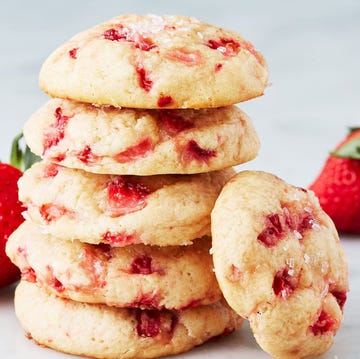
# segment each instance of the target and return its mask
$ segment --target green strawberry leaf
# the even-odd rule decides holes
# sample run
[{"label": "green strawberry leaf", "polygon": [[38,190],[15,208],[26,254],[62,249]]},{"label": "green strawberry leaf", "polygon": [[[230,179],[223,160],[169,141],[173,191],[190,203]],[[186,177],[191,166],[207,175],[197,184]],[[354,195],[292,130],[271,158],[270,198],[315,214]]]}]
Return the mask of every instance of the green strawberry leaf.
[{"label": "green strawberry leaf", "polygon": [[14,139],[12,143],[11,149],[10,160],[10,164],[22,171],[24,171],[29,168],[30,168],[32,164],[41,160],[41,158],[32,153],[29,147],[22,141],[23,137],[23,133],[19,133]]},{"label": "green strawberry leaf", "polygon": [[344,158],[355,159],[359,160],[360,158],[360,137],[356,137],[345,143],[339,148],[335,151],[331,153],[334,156]]}]

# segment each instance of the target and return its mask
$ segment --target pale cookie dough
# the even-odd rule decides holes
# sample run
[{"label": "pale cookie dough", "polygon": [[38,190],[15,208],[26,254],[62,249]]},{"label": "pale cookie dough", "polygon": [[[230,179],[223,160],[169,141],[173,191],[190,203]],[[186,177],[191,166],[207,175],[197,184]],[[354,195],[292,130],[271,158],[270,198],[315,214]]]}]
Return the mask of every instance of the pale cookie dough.
[{"label": "pale cookie dough", "polygon": [[41,224],[44,231],[56,237],[96,244],[101,242],[116,246],[121,246],[140,243],[155,245],[180,245],[189,244],[195,239],[210,234],[210,214],[221,188],[235,173],[232,168],[215,172],[193,175],[165,175],[141,177],[131,176],[100,175],[63,167],[55,164],[42,161],[34,165],[24,173],[19,182],[19,198],[27,208],[25,215],[35,222]]},{"label": "pale cookie dough", "polygon": [[88,103],[112,105],[116,107],[145,108],[202,108],[219,107],[240,102],[262,95],[268,83],[268,70],[263,56],[254,49],[253,45],[234,32],[210,25],[193,18],[177,16],[131,15],[121,15],[78,34],[56,50],[44,63],[40,73],[40,86],[49,95]]},{"label": "pale cookie dough", "polygon": [[121,307],[135,307],[155,309],[176,309],[181,310],[196,306],[209,304],[221,299],[222,295],[213,272],[213,265],[210,253],[211,239],[207,237],[195,240],[192,246],[173,246],[167,247],[147,246],[142,244],[127,246],[123,248],[114,248],[107,245],[96,245],[86,244],[79,241],[64,241],[42,233],[39,227],[26,220],[9,238],[7,242],[6,252],[14,264],[19,267],[23,278],[36,283],[56,295],[81,302],[100,303]]},{"label": "pale cookie dough", "polygon": [[88,304],[76,302],[51,295],[34,284],[22,280],[16,290],[15,299],[15,308],[16,314],[28,337],[33,339],[37,344],[55,349],[62,352],[79,355],[105,359],[153,358],[185,352],[196,346],[201,344],[213,337],[229,334],[241,326],[241,318],[223,302],[217,302],[213,304],[189,309],[182,311],[164,311],[117,308],[98,304]]},{"label": "pale cookie dough", "polygon": [[214,109],[188,110],[152,110],[118,109],[108,106],[97,107],[87,104],[73,102],[66,100],[52,99],[34,114],[24,126],[24,135],[27,143],[34,153],[46,159],[67,167],[84,169],[89,172],[102,173],[144,175],[179,173],[185,174],[190,173],[207,172],[237,165],[253,159],[257,154],[260,146],[259,140],[250,118],[236,106],[230,106]]},{"label": "pale cookie dough", "polygon": [[244,171],[231,179],[221,192],[212,213],[213,257],[216,275],[226,300],[240,315],[248,319],[257,341],[262,348],[276,358],[289,358],[294,359],[320,355],[330,347],[343,318],[342,310],[348,291],[348,276],[346,260],[335,227],[330,219],[321,208],[313,192],[287,184],[276,176],[263,172]]}]

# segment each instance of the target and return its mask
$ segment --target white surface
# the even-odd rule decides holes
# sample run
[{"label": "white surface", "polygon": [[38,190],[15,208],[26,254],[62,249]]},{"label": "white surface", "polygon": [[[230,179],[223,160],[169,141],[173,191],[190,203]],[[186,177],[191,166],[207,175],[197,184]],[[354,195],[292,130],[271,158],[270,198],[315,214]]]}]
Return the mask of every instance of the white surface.
[{"label": "white surface", "polygon": [[[270,67],[271,83],[264,96],[240,105],[252,117],[262,141],[262,149],[257,159],[242,168],[268,170],[296,185],[307,187],[318,172],[328,152],[345,134],[347,126],[359,125],[360,73],[359,69],[360,47],[360,2],[356,0],[305,0],[301,1],[187,0],[178,1],[160,0],[126,1],[114,0],[64,1],[54,2],[45,0],[29,1],[13,0],[1,2],[0,13],[0,94],[2,115],[0,122],[0,158],[7,161],[11,140],[20,130],[30,114],[45,102],[47,98],[37,86],[38,73],[42,63],[52,50],[75,33],[121,13],[185,14],[235,30],[252,42],[265,56]],[[351,292],[345,311],[346,318],[332,348],[323,358],[330,359],[359,359],[358,347],[359,309],[355,304],[360,302],[360,265],[357,257],[360,252],[360,238],[343,239],[350,263]],[[31,341],[25,340],[24,335],[14,316],[12,305],[12,287],[0,291],[0,357],[8,359],[35,359],[49,358],[64,359],[68,356],[37,347]],[[179,358],[269,358],[258,349],[249,332],[246,328],[235,335],[220,342],[207,344]]]}]

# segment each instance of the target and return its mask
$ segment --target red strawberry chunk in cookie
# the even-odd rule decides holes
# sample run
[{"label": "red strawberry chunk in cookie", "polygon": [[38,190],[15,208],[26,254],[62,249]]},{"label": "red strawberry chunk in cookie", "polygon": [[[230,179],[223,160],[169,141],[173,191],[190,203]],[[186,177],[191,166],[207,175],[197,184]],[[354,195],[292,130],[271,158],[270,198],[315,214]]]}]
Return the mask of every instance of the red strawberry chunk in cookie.
[{"label": "red strawberry chunk in cookie", "polygon": [[49,265],[47,265],[46,268],[48,272],[48,274],[46,280],[47,284],[51,287],[55,289],[56,291],[60,293],[64,292],[65,288],[64,286],[53,273],[53,268]]},{"label": "red strawberry chunk in cookie", "polygon": [[347,293],[344,291],[331,291],[331,293],[335,298],[336,299],[338,304],[339,304],[340,309],[343,310],[343,308],[347,299]]},{"label": "red strawberry chunk in cookie", "polygon": [[[257,239],[267,247],[271,247],[276,246],[278,242],[286,237],[291,232],[296,233],[296,234],[300,240],[305,231],[313,228],[317,223],[315,218],[310,209],[306,209],[301,212],[294,211],[294,213],[285,206],[282,206],[282,213],[278,214],[277,213],[266,216],[265,221],[265,227],[262,232],[258,235]],[[291,208],[291,204],[289,207]]]},{"label": "red strawberry chunk in cookie", "polygon": [[64,115],[63,115],[61,107],[56,108],[56,109],[54,114],[56,121],[44,131],[44,137],[43,141],[44,153],[50,148],[57,145],[64,137],[65,135],[65,130],[68,123],[69,117]]},{"label": "red strawberry chunk in cookie", "polygon": [[120,24],[121,25],[117,25],[117,28],[111,28],[107,30],[103,33],[103,38],[107,40],[114,41],[124,41],[134,43],[135,47],[140,49],[144,51],[149,51],[157,46],[153,42],[149,37],[144,36],[144,35],[126,28]]},{"label": "red strawberry chunk in cookie", "polygon": [[123,247],[128,245],[131,244],[139,243],[139,237],[135,234],[129,234],[124,231],[125,232],[119,232],[113,233],[109,231],[108,231],[104,233],[103,237],[103,241],[113,247]]},{"label": "red strawberry chunk in cookie", "polygon": [[75,212],[70,210],[65,207],[64,206],[52,203],[46,203],[42,205],[41,205],[39,209],[41,215],[44,220],[49,223],[60,218],[65,215],[70,217],[73,218],[75,217]]},{"label": "red strawberry chunk in cookie", "polygon": [[147,255],[142,255],[142,256],[135,258],[131,264],[131,273],[134,274],[143,274],[145,275],[152,274],[154,271],[152,267],[152,257],[151,257]]},{"label": "red strawberry chunk in cookie", "polygon": [[169,106],[170,105],[174,102],[172,97],[168,95],[164,95],[162,96],[158,99],[157,103],[160,108],[163,107]]},{"label": "red strawberry chunk in cookie", "polygon": [[202,64],[202,59],[201,54],[200,52],[196,50],[196,51],[182,47],[183,48],[179,48],[173,49],[166,54],[165,57],[170,60],[180,62],[188,66],[194,66]]},{"label": "red strawberry chunk in cookie", "polygon": [[323,310],[322,310],[317,320],[310,328],[311,331],[315,336],[320,335],[326,334],[328,332],[332,331],[337,328],[338,324],[338,322],[327,313]]},{"label": "red strawberry chunk in cookie", "polygon": [[298,280],[294,275],[294,270],[287,267],[286,267],[281,270],[277,272],[274,278],[273,284],[273,288],[275,295],[284,299],[286,299],[292,294],[296,287]]},{"label": "red strawberry chunk in cookie", "polygon": [[137,325],[136,328],[138,335],[144,337],[155,337],[160,334],[167,334],[172,336],[174,330],[178,322],[178,319],[175,314],[169,314],[170,317],[166,316],[162,317],[162,314],[168,313],[155,310],[138,310],[136,314]]},{"label": "red strawberry chunk in cookie", "polygon": [[120,163],[124,163],[134,161],[140,158],[141,158],[145,157],[148,153],[152,152],[155,146],[154,145],[150,138],[145,138],[142,140],[137,144],[129,147],[125,150],[121,152],[114,156],[115,160]]},{"label": "red strawberry chunk in cookie", "polygon": [[143,209],[147,204],[147,197],[151,192],[149,188],[142,184],[125,180],[123,177],[119,176],[117,178],[108,184],[107,191],[107,206],[109,214],[113,217],[115,217],[131,213]]},{"label": "red strawberry chunk in cookie", "polygon": [[37,277],[35,271],[32,267],[26,267],[22,269],[21,273],[21,277],[22,279],[32,283],[34,283],[37,281]]},{"label": "red strawberry chunk in cookie", "polygon": [[154,309],[158,310],[163,308],[164,307],[159,304],[160,303],[161,297],[158,293],[154,292],[156,293],[150,293],[140,294],[133,302],[126,305],[130,308],[139,308]]},{"label": "red strawberry chunk in cookie", "polygon": [[99,156],[95,155],[92,151],[91,147],[88,145],[86,145],[83,150],[78,153],[76,155],[78,159],[82,162],[87,164],[96,162],[99,158]]},{"label": "red strawberry chunk in cookie", "polygon": [[56,176],[61,168],[60,166],[54,163],[48,163],[44,169],[44,178],[52,178]]},{"label": "red strawberry chunk in cookie", "polygon": [[138,76],[139,86],[145,90],[147,92],[149,92],[151,89],[153,85],[153,81],[150,79],[149,75],[143,66],[139,64],[137,64],[135,68],[136,72]]},{"label": "red strawberry chunk in cookie", "polygon": [[218,50],[220,52],[225,56],[228,57],[236,56],[239,52],[241,48],[241,47],[240,43],[230,38],[221,38],[218,40],[212,39],[208,40],[207,45],[209,47],[212,49]]},{"label": "red strawberry chunk in cookie", "polygon": [[198,162],[202,162],[208,164],[210,160],[212,157],[216,157],[217,153],[216,150],[207,149],[201,148],[195,140],[189,140],[181,151],[180,156],[181,161],[185,163],[189,162],[193,160],[197,161]]},{"label": "red strawberry chunk in cookie", "polygon": [[190,121],[184,118],[178,114],[170,110],[164,110],[160,112],[160,120],[166,132],[169,136],[174,136],[183,131],[194,127],[194,124]]},{"label": "red strawberry chunk in cookie", "polygon": [[69,53],[68,51],[70,57],[73,59],[77,59],[77,52],[79,48],[74,48],[70,50],[69,49]]}]

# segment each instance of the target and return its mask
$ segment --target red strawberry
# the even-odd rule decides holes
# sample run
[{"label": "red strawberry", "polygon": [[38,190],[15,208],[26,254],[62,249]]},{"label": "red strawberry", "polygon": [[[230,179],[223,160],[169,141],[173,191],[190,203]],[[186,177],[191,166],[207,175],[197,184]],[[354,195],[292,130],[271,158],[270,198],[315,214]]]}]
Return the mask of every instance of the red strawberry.
[{"label": "red strawberry", "polygon": [[8,285],[18,279],[20,274],[19,270],[15,265],[11,263],[9,258],[5,255],[5,246],[9,236],[24,220],[21,214],[24,209],[18,199],[18,193],[17,182],[23,173],[20,170],[8,164],[0,163],[0,286]]},{"label": "red strawberry", "polygon": [[[22,174],[21,170],[10,164],[0,163],[0,287],[10,284],[18,279],[20,275],[18,268],[14,265],[6,255],[5,250],[6,243],[9,236],[24,220],[22,213],[24,208],[18,199],[18,191],[17,182]],[[14,141],[11,157],[11,163],[24,168],[30,165],[35,160],[34,156],[29,154],[29,149],[27,148],[24,154],[19,148],[18,143],[22,136],[20,134]]]},{"label": "red strawberry", "polygon": [[339,231],[351,233],[360,233],[360,128],[352,129],[350,134],[342,141],[328,157],[321,172],[314,182],[311,184],[310,189],[313,190],[318,197],[322,207],[332,219]]}]

